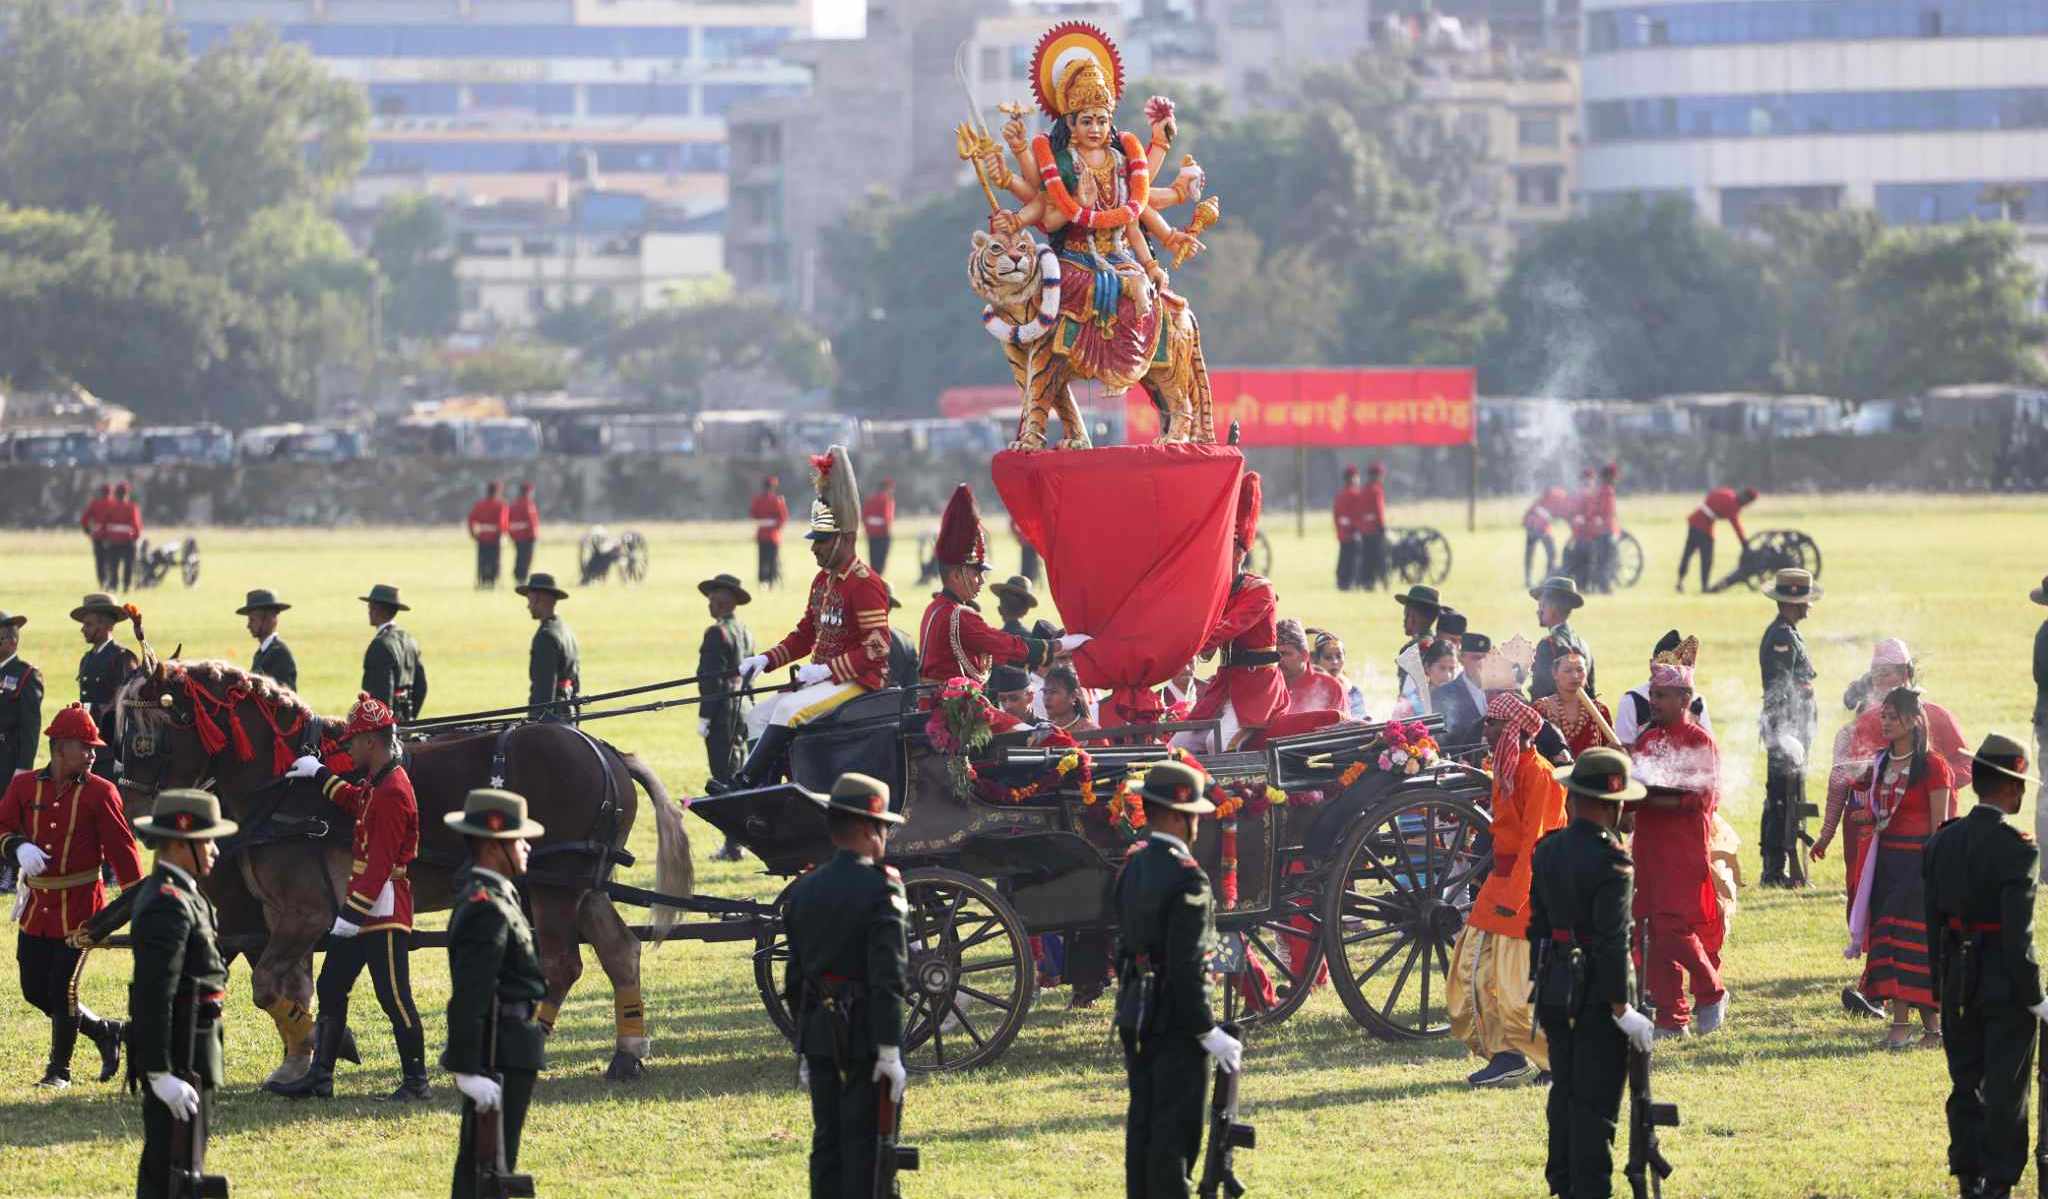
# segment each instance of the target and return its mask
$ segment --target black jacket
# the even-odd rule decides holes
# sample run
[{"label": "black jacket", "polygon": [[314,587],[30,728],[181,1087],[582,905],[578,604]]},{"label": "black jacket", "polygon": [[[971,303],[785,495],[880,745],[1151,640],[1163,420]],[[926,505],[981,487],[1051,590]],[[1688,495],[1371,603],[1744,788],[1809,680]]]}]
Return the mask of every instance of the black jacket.
[{"label": "black jacket", "polygon": [[281,637],[273,637],[267,646],[261,646],[251,658],[251,671],[267,677],[288,688],[296,690],[298,675],[295,659],[287,645]]},{"label": "black jacket", "polygon": [[1528,939],[1535,946],[1555,945],[1553,932],[1569,933],[1585,957],[1586,976],[1579,993],[1581,1009],[1597,1004],[1603,1006],[1630,1002],[1633,993],[1630,950],[1633,861],[1612,832],[1589,820],[1576,819],[1540,839],[1532,854]]},{"label": "black jacket", "polygon": [[783,984],[784,1000],[798,1021],[798,1053],[826,1058],[834,1055],[833,1018],[822,1002],[830,995],[846,995],[851,1001],[847,1054],[852,1060],[874,1058],[880,1045],[901,1046],[908,972],[906,926],[908,906],[903,886],[894,868],[871,863],[844,849],[791,886],[784,911],[790,952]]},{"label": "black jacket", "polygon": [[361,690],[391,707],[401,723],[417,719],[424,710],[428,687],[426,668],[416,643],[410,635],[392,623],[378,629],[366,650]]},{"label": "black jacket", "polygon": [[[1154,1016],[1140,1036],[1202,1036],[1215,1025],[1208,988],[1208,962],[1218,945],[1210,881],[1191,854],[1159,836],[1149,836],[1143,850],[1128,860],[1114,885],[1119,934],[1118,971],[1120,990],[1136,985],[1142,973],[1139,955],[1157,976]],[[1125,1000],[1120,997],[1118,1011],[1125,1010]]]},{"label": "black jacket", "polygon": [[[133,889],[139,894],[132,913],[133,970],[128,1007],[131,1075],[192,1071],[206,1089],[224,1083],[223,1048],[219,1014],[229,972],[218,950],[216,911],[187,874],[161,864]],[[187,1029],[194,1033],[191,1043],[184,1042]]]},{"label": "black jacket", "polygon": [[0,667],[0,786],[16,771],[34,768],[41,737],[44,684],[40,672],[17,656]]},{"label": "black jacket", "polygon": [[[1935,993],[1941,996],[1945,972],[1958,966],[1953,954],[1961,938],[1975,938],[1983,950],[1975,1000],[1984,1004],[2025,1008],[2042,1002],[2044,995],[2032,937],[2039,850],[2023,832],[2009,824],[1997,808],[1981,803],[1964,816],[1947,822],[1935,833],[1924,850],[1922,867],[1928,933],[1932,944],[1940,948],[1931,957]],[[1951,918],[1963,924],[1962,929],[1950,929]]]},{"label": "black jacket", "polygon": [[[504,1070],[540,1070],[545,1064],[545,1035],[530,1009],[548,993],[532,931],[522,912],[517,892],[507,881],[489,872],[472,870],[458,878],[447,934],[452,995],[447,1006],[447,1042],[440,1064],[453,1073],[484,1074]],[[500,1004],[523,1005],[523,1010],[506,1011]],[[495,1054],[487,1043],[491,1032],[496,1034]]]}]

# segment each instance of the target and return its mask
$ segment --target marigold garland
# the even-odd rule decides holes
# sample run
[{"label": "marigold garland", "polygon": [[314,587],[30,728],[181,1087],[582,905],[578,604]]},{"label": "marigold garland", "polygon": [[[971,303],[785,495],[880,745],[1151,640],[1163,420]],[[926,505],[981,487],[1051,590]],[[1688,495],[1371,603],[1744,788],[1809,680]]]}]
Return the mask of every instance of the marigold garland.
[{"label": "marigold garland", "polygon": [[1033,156],[1040,172],[1042,189],[1069,224],[1092,230],[1119,228],[1139,220],[1148,205],[1150,182],[1149,162],[1133,133],[1123,132],[1117,135],[1125,158],[1129,200],[1122,205],[1105,209],[1083,208],[1069,192],[1061,175],[1047,135],[1035,136],[1032,143]]}]

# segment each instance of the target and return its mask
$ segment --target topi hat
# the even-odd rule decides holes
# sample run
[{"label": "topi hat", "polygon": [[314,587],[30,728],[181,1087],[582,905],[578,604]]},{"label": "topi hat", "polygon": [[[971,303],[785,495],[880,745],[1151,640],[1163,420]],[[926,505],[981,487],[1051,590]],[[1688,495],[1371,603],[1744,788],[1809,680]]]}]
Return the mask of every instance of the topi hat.
[{"label": "topi hat", "polygon": [[737,606],[750,603],[752,597],[736,576],[724,572],[698,583],[697,588],[702,595],[709,596],[713,591],[723,589],[735,593]]},{"label": "topi hat", "polygon": [[398,587],[380,583],[372,586],[367,595],[358,598],[362,602],[389,607],[399,611],[410,611],[409,606],[400,601]]},{"label": "topi hat", "polygon": [[546,832],[543,825],[528,818],[526,798],[519,793],[497,788],[477,788],[467,792],[461,811],[443,815],[444,823],[451,829],[465,836],[499,840],[538,838]]},{"label": "topi hat", "polygon": [[990,585],[989,590],[1000,596],[1010,596],[1023,602],[1027,611],[1037,606],[1039,601],[1033,583],[1027,576],[1013,575],[1005,581]]},{"label": "topi hat", "polygon": [[357,735],[392,728],[396,723],[392,709],[382,701],[365,692],[359,692],[358,699],[348,713],[342,733],[343,740]]},{"label": "topi hat", "polygon": [[103,747],[107,744],[101,739],[100,732],[90,713],[82,703],[74,703],[59,710],[44,731],[44,736],[54,741],[78,741],[89,747]]},{"label": "topi hat", "polygon": [[145,837],[175,840],[209,840],[232,835],[240,828],[236,822],[223,819],[218,800],[212,793],[199,789],[173,788],[159,792],[155,799],[151,814],[131,822],[134,832]]},{"label": "topi hat", "polygon": [[1215,806],[1204,794],[1207,784],[1207,778],[1194,767],[1179,761],[1167,761],[1153,765],[1146,772],[1139,792],[1144,804],[1162,806],[1174,811],[1190,815],[1203,815],[1215,812]]},{"label": "topi hat", "polygon": [[1809,605],[1819,601],[1824,593],[1809,571],[1801,568],[1786,568],[1778,571],[1773,583],[1762,590],[1763,596],[1776,602]]},{"label": "topi hat", "polygon": [[1029,674],[1023,669],[1013,665],[997,665],[990,673],[985,691],[991,700],[1002,694],[1027,690],[1029,686]]},{"label": "topi hat", "polygon": [[1466,654],[1485,654],[1491,651],[1493,647],[1493,643],[1490,637],[1484,633],[1472,632],[1467,632],[1460,638],[1459,647],[1461,655]]},{"label": "topi hat", "polygon": [[246,616],[257,610],[267,610],[279,612],[289,609],[292,605],[278,599],[272,591],[258,588],[248,591],[244,605],[235,610],[235,614]]},{"label": "topi hat", "polygon": [[1612,748],[1598,747],[1588,750],[1570,765],[1554,769],[1555,778],[1568,790],[1592,798],[1621,803],[1644,799],[1648,789],[1631,778],[1631,761],[1625,753]]},{"label": "topi hat", "polygon": [[887,784],[868,775],[847,771],[834,782],[825,804],[826,811],[837,811],[891,825],[904,824],[905,817],[890,810],[891,791]]},{"label": "topi hat", "polygon": [[1576,581],[1569,576],[1551,576],[1529,592],[1530,597],[1540,602],[1548,596],[1566,601],[1569,610],[1575,610],[1584,604],[1584,596],[1580,593]]},{"label": "topi hat", "polygon": [[527,582],[514,587],[515,594],[525,596],[532,592],[554,595],[558,600],[568,598],[570,593],[557,585],[551,573],[547,572],[534,572],[529,574]]},{"label": "topi hat", "polygon": [[80,605],[71,611],[70,618],[75,621],[82,621],[85,616],[93,614],[105,615],[118,620],[126,615],[124,608],[105,593],[93,593],[85,596]]},{"label": "topi hat", "polygon": [[972,488],[967,483],[960,483],[951,496],[942,515],[934,549],[934,559],[942,567],[970,567],[982,573],[988,572],[987,541]]},{"label": "topi hat", "polygon": [[1442,609],[1436,624],[1436,630],[1439,635],[1462,639],[1468,627],[1468,619],[1466,615],[1447,607]]},{"label": "topi hat", "polygon": [[2025,748],[2016,739],[1994,732],[1987,735],[1970,759],[1979,772],[1987,769],[2005,777],[2027,783],[2038,784],[2042,781],[2027,774],[2030,764]]}]

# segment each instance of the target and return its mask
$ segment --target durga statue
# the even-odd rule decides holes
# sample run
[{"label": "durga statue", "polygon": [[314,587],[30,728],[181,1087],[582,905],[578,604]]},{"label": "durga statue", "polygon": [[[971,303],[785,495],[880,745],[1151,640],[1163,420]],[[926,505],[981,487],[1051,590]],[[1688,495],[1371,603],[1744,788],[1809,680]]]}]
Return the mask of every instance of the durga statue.
[{"label": "durga statue", "polygon": [[[1065,432],[1058,449],[1091,448],[1070,384],[1077,379],[1095,379],[1108,399],[1119,404],[1131,386],[1142,385],[1163,417],[1160,443],[1215,441],[1210,385],[1195,318],[1186,300],[1170,290],[1168,274],[1147,238],[1155,238],[1176,267],[1203,247],[1197,235],[1220,215],[1216,199],[1202,200],[1205,176],[1191,156],[1184,156],[1171,186],[1154,186],[1176,134],[1172,101],[1155,95],[1146,105],[1150,144],[1114,127],[1113,115],[1125,85],[1120,55],[1106,32],[1087,22],[1056,24],[1038,41],[1030,62],[1030,81],[1037,104],[1052,124],[1048,132],[1028,137],[1022,105],[1005,104],[1002,138],[1019,168],[1013,171],[978,119],[958,129],[960,155],[973,163],[991,208],[990,228],[974,232],[969,271],[972,291],[985,302],[983,326],[1000,342],[1023,397],[1014,450],[1044,450],[1048,418],[1057,413]],[[1161,208],[1197,203],[1188,229],[1174,229],[1161,214]],[[1021,207],[1005,210],[996,193],[1007,192]],[[1033,228],[1045,231],[1050,244],[1042,247],[1032,235]]]}]

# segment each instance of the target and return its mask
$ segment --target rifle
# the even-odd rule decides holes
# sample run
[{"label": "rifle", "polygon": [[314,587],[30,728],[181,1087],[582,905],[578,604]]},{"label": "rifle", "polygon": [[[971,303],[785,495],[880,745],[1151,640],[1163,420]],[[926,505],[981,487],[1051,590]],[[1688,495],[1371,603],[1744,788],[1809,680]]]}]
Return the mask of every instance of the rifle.
[{"label": "rifle", "polygon": [[1809,878],[1806,853],[1815,843],[1813,836],[1804,830],[1803,821],[1808,818],[1819,818],[1821,814],[1819,806],[1804,799],[1803,787],[1801,793],[1784,803],[1784,824],[1782,839],[1787,851],[1787,878],[1797,885],[1804,886]]},{"label": "rifle", "polygon": [[[1657,1128],[1679,1126],[1679,1113],[1675,1104],[1654,1102],[1651,1096],[1650,1075],[1651,1053],[1637,1050],[1631,1042],[1628,1052],[1629,1124],[1629,1152],[1624,1172],[1634,1199],[1661,1199],[1661,1181],[1670,1177],[1674,1170],[1659,1147]],[[1654,1020],[1654,1007],[1647,995],[1641,970],[1636,973],[1634,1002],[1638,1010]],[[1637,923],[1636,944],[1640,962],[1647,963],[1649,923],[1646,919]]]},{"label": "rifle", "polygon": [[490,1111],[475,1110],[472,1132],[473,1159],[477,1174],[477,1194],[480,1199],[531,1199],[536,1193],[532,1175],[514,1173],[508,1165],[504,1142],[504,1075],[494,1069],[497,1038],[497,1018],[495,1012],[487,1024],[485,1053],[486,1075],[500,1084],[500,1103]]},{"label": "rifle", "polygon": [[[1237,1149],[1253,1150],[1257,1145],[1254,1125],[1237,1122],[1239,1073],[1226,1072],[1218,1067],[1212,1096],[1207,1146],[1204,1153],[1204,1167],[1198,1187],[1199,1199],[1218,1199],[1219,1195],[1237,1199],[1246,1194],[1246,1188],[1234,1174],[1234,1154]],[[1240,1027],[1233,1021],[1219,1025],[1226,1034],[1241,1040],[1243,1035]]]},{"label": "rifle", "polygon": [[207,1001],[195,998],[178,1032],[185,1045],[185,1068],[171,1072],[192,1087],[199,1096],[198,1107],[190,1121],[172,1119],[171,1138],[169,1199],[229,1199],[229,1180],[223,1175],[205,1173],[205,1162],[209,1129],[209,1114],[204,1085],[197,1072],[198,1008]]},{"label": "rifle", "polygon": [[889,1083],[885,1080],[877,1084],[877,1099],[878,1107],[875,1163],[872,1188],[872,1199],[900,1199],[901,1191],[897,1176],[899,1172],[916,1172],[920,1167],[920,1151],[915,1147],[900,1144],[901,1103],[891,1100]]}]

